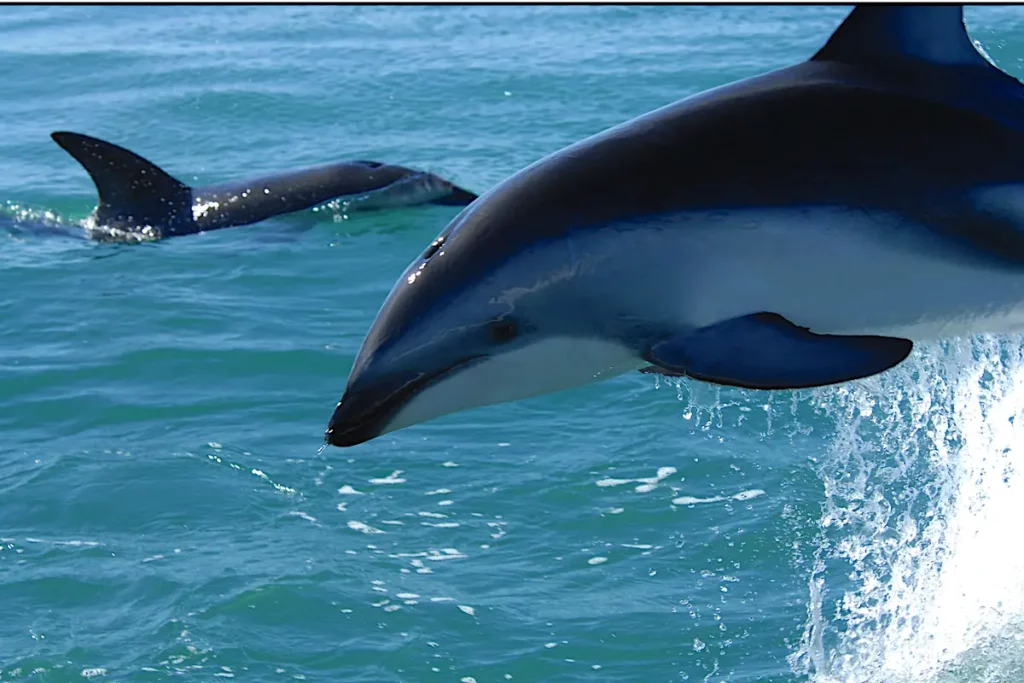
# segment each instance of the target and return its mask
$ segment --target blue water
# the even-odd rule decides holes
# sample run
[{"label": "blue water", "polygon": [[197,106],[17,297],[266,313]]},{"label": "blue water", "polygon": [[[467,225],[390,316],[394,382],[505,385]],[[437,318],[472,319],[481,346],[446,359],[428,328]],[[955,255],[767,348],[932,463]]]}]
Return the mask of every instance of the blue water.
[{"label": "blue water", "polygon": [[[458,211],[441,207],[346,215],[341,209],[273,219],[258,225],[140,245],[96,244],[73,232],[95,205],[95,191],[83,170],[47,137],[60,128],[95,135],[137,151],[186,181],[211,182],[346,158],[377,159],[426,168],[481,192],[530,162],[590,134],[697,91],[807,58],[847,13],[842,7],[4,7],[0,21],[0,681],[215,681],[616,681],[883,683],[1018,681],[1024,665],[1024,556],[1018,532],[1024,513],[1024,363],[1018,339],[978,339],[920,348],[895,372],[829,390],[765,394],[631,375],[574,391],[451,415],[348,450],[318,448],[359,343],[396,277]],[[972,35],[1006,71],[1024,78],[1024,9],[974,6],[965,12]]]}]

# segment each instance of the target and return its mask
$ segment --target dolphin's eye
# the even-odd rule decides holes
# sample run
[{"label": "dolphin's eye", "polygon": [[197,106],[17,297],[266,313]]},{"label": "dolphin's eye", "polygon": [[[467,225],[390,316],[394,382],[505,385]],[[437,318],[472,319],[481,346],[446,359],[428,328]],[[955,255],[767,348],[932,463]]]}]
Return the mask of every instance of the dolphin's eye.
[{"label": "dolphin's eye", "polygon": [[506,343],[515,339],[519,331],[516,322],[512,320],[500,319],[492,322],[489,329],[492,340],[497,343]]}]

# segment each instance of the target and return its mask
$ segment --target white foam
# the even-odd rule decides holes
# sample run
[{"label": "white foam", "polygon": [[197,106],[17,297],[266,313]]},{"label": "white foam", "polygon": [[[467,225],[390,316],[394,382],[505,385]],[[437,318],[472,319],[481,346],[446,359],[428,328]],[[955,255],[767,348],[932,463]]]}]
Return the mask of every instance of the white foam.
[{"label": "white foam", "polygon": [[289,514],[291,516],[295,516],[315,524],[318,524],[318,520],[314,517],[302,511],[290,511]]},{"label": "white foam", "polygon": [[638,485],[633,489],[639,493],[647,493],[654,490],[662,481],[678,471],[675,467],[667,466],[658,468],[655,477],[643,477],[634,479],[612,478],[605,478],[597,481],[596,485],[603,488],[610,487],[615,487],[635,483]]},{"label": "white foam", "polygon": [[282,492],[292,494],[296,493],[295,489],[278,484],[270,479],[270,477],[260,470],[255,468],[250,470],[252,474],[268,482],[276,489]]},{"label": "white foam", "polygon": [[832,394],[838,435],[819,469],[827,492],[821,522],[822,533],[809,582],[808,620],[800,647],[789,659],[794,671],[818,683],[936,683],[948,681],[990,682],[1019,680],[1024,664],[1024,547],[1017,540],[1017,528],[1024,515],[1024,366],[1020,344],[983,339],[928,349],[907,366]]},{"label": "white foam", "polygon": [[742,501],[750,500],[765,494],[765,490],[757,489],[742,491],[731,496],[717,496],[702,498],[683,496],[673,499],[673,504],[678,505],[688,505],[703,504],[721,502],[729,500]]},{"label": "white foam", "polygon": [[347,521],[348,528],[366,534],[379,534],[386,533],[381,530],[373,527],[363,522],[354,520]]},{"label": "white foam", "polygon": [[100,542],[84,540],[48,540],[31,537],[27,537],[22,540],[27,543],[32,543],[45,544],[54,546],[73,547],[97,547],[102,545]]},{"label": "white foam", "polygon": [[376,485],[389,485],[405,483],[406,479],[398,477],[402,474],[402,470],[396,470],[386,477],[380,478],[371,478],[368,483]]}]

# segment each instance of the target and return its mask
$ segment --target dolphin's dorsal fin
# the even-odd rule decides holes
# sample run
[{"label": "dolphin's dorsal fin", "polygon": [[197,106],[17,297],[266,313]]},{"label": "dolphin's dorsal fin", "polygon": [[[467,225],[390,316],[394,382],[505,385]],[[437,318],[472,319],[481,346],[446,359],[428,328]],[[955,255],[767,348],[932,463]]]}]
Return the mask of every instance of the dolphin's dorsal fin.
[{"label": "dolphin's dorsal fin", "polygon": [[178,218],[191,218],[191,189],[149,161],[128,150],[97,138],[70,132],[55,132],[50,135],[54,141],[81,163],[96,185],[98,196],[97,219],[102,223],[124,221],[139,225],[152,225],[165,224]]},{"label": "dolphin's dorsal fin", "polygon": [[976,49],[966,30],[961,5],[899,5],[867,4],[857,6],[812,59],[816,61],[838,61],[852,64],[906,58],[942,65],[993,67]]}]

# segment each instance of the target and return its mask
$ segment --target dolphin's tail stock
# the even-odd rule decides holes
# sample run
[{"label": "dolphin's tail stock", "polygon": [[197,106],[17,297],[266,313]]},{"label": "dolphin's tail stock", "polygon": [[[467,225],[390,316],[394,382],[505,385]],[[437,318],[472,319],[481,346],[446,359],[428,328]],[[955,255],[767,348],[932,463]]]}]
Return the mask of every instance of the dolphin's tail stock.
[{"label": "dolphin's tail stock", "polygon": [[148,226],[165,226],[172,230],[176,224],[192,222],[192,189],[149,161],[126,149],[99,139],[77,133],[57,131],[51,134],[52,139],[79,162],[89,174],[96,186],[98,194],[96,220],[101,225],[141,228]]}]

